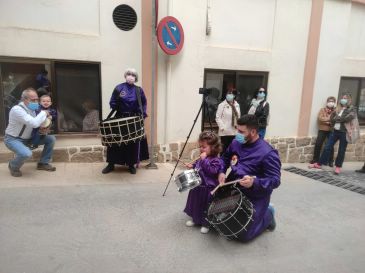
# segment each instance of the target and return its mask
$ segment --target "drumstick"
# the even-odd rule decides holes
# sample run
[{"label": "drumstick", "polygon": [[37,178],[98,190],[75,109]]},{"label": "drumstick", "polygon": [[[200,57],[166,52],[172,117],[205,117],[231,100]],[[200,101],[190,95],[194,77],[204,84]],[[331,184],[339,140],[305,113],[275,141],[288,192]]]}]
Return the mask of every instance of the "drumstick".
[{"label": "drumstick", "polygon": [[240,181],[242,179],[238,179],[238,180],[231,181],[223,184],[220,184],[215,188],[211,191],[211,195],[214,195],[215,193],[218,189],[218,188],[229,185],[234,184]]},{"label": "drumstick", "polygon": [[186,164],[192,164],[199,159],[200,159],[200,156],[196,158],[195,159],[188,163]]},{"label": "drumstick", "polygon": [[182,164],[186,167],[188,167],[188,163],[183,162],[181,159],[177,159],[176,157],[172,157],[179,163]]}]

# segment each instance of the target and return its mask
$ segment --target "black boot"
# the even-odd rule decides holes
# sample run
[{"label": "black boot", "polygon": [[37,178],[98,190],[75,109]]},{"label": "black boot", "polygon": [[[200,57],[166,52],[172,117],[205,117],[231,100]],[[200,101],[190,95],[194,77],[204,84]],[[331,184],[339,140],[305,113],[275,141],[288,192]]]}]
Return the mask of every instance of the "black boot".
[{"label": "black boot", "polygon": [[355,170],[356,172],[361,173],[365,173],[365,163],[364,165],[361,169],[357,170]]},{"label": "black boot", "polygon": [[114,164],[110,163],[108,163],[108,164],[102,171],[103,174],[106,174],[111,172],[114,171]]},{"label": "black boot", "polygon": [[131,174],[136,174],[136,169],[132,164],[131,167],[130,165],[128,169]]}]

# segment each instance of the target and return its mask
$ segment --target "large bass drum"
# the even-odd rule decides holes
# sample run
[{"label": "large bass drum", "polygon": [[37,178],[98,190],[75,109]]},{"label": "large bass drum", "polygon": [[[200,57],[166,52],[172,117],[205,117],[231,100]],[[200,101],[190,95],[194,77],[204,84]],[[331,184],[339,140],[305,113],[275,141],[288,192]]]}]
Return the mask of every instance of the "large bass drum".
[{"label": "large bass drum", "polygon": [[130,143],[139,141],[145,137],[144,124],[142,116],[133,116],[129,117],[122,118],[105,120],[100,123],[99,128],[100,126],[101,139],[102,145],[111,147],[120,146],[123,144],[126,145]]},{"label": "large bass drum", "polygon": [[236,239],[240,233],[247,229],[252,220],[254,210],[253,205],[236,186],[226,186],[218,189],[214,196],[212,201],[209,206],[207,212],[207,220],[220,234],[228,239]]}]

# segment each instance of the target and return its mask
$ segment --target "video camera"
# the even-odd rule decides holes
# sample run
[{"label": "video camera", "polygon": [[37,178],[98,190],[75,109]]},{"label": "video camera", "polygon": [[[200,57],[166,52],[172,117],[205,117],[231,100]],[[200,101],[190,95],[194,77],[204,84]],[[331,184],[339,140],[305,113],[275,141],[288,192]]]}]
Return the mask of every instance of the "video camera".
[{"label": "video camera", "polygon": [[204,88],[199,88],[199,94],[207,95],[211,94],[213,88],[206,88],[202,87]]}]

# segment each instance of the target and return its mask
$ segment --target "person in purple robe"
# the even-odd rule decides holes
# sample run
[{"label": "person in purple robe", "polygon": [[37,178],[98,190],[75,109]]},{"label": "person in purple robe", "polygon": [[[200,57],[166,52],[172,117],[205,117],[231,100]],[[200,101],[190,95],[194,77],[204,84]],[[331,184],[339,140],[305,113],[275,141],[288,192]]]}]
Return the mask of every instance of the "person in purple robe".
[{"label": "person in purple robe", "polygon": [[[253,220],[248,225],[238,236],[238,241],[246,242],[256,237],[266,230],[274,231],[276,224],[274,215],[275,211],[273,206],[270,203],[270,198],[273,190],[280,185],[281,173],[281,162],[277,151],[258,135],[259,126],[257,117],[254,115],[246,114],[237,120],[237,135],[221,158],[224,162],[224,167],[219,175],[219,182],[224,184],[225,180],[230,181],[241,179],[238,186],[244,195],[250,200],[254,207]],[[226,179],[226,170],[231,166],[231,171]]]},{"label": "person in purple robe", "polygon": [[[120,84],[115,87],[110,100],[110,105],[111,109],[116,111],[115,118],[122,118],[141,115],[145,118],[147,117],[146,106],[147,108],[147,101],[143,89],[135,85],[138,80],[138,75],[135,69],[130,68],[125,71],[124,75],[126,82]],[[118,147],[107,147],[107,160],[108,164],[102,171],[103,175],[112,172],[115,164],[124,165],[128,166],[129,172],[132,174],[136,174],[136,168],[141,160],[145,160],[149,158],[148,150],[148,146],[146,138],[144,138],[140,141],[128,144],[122,144]],[[140,100],[137,98],[139,97],[137,92],[139,92]]]},{"label": "person in purple robe", "polygon": [[193,164],[188,164],[189,168],[197,169],[201,178],[201,184],[193,189],[189,191],[186,205],[184,212],[193,219],[186,221],[186,226],[200,225],[201,227],[200,231],[204,234],[209,232],[209,225],[205,218],[205,212],[212,197],[211,192],[218,184],[218,176],[220,171],[223,167],[223,162],[218,156],[222,148],[219,136],[213,132],[204,131],[199,136],[200,158]]}]

